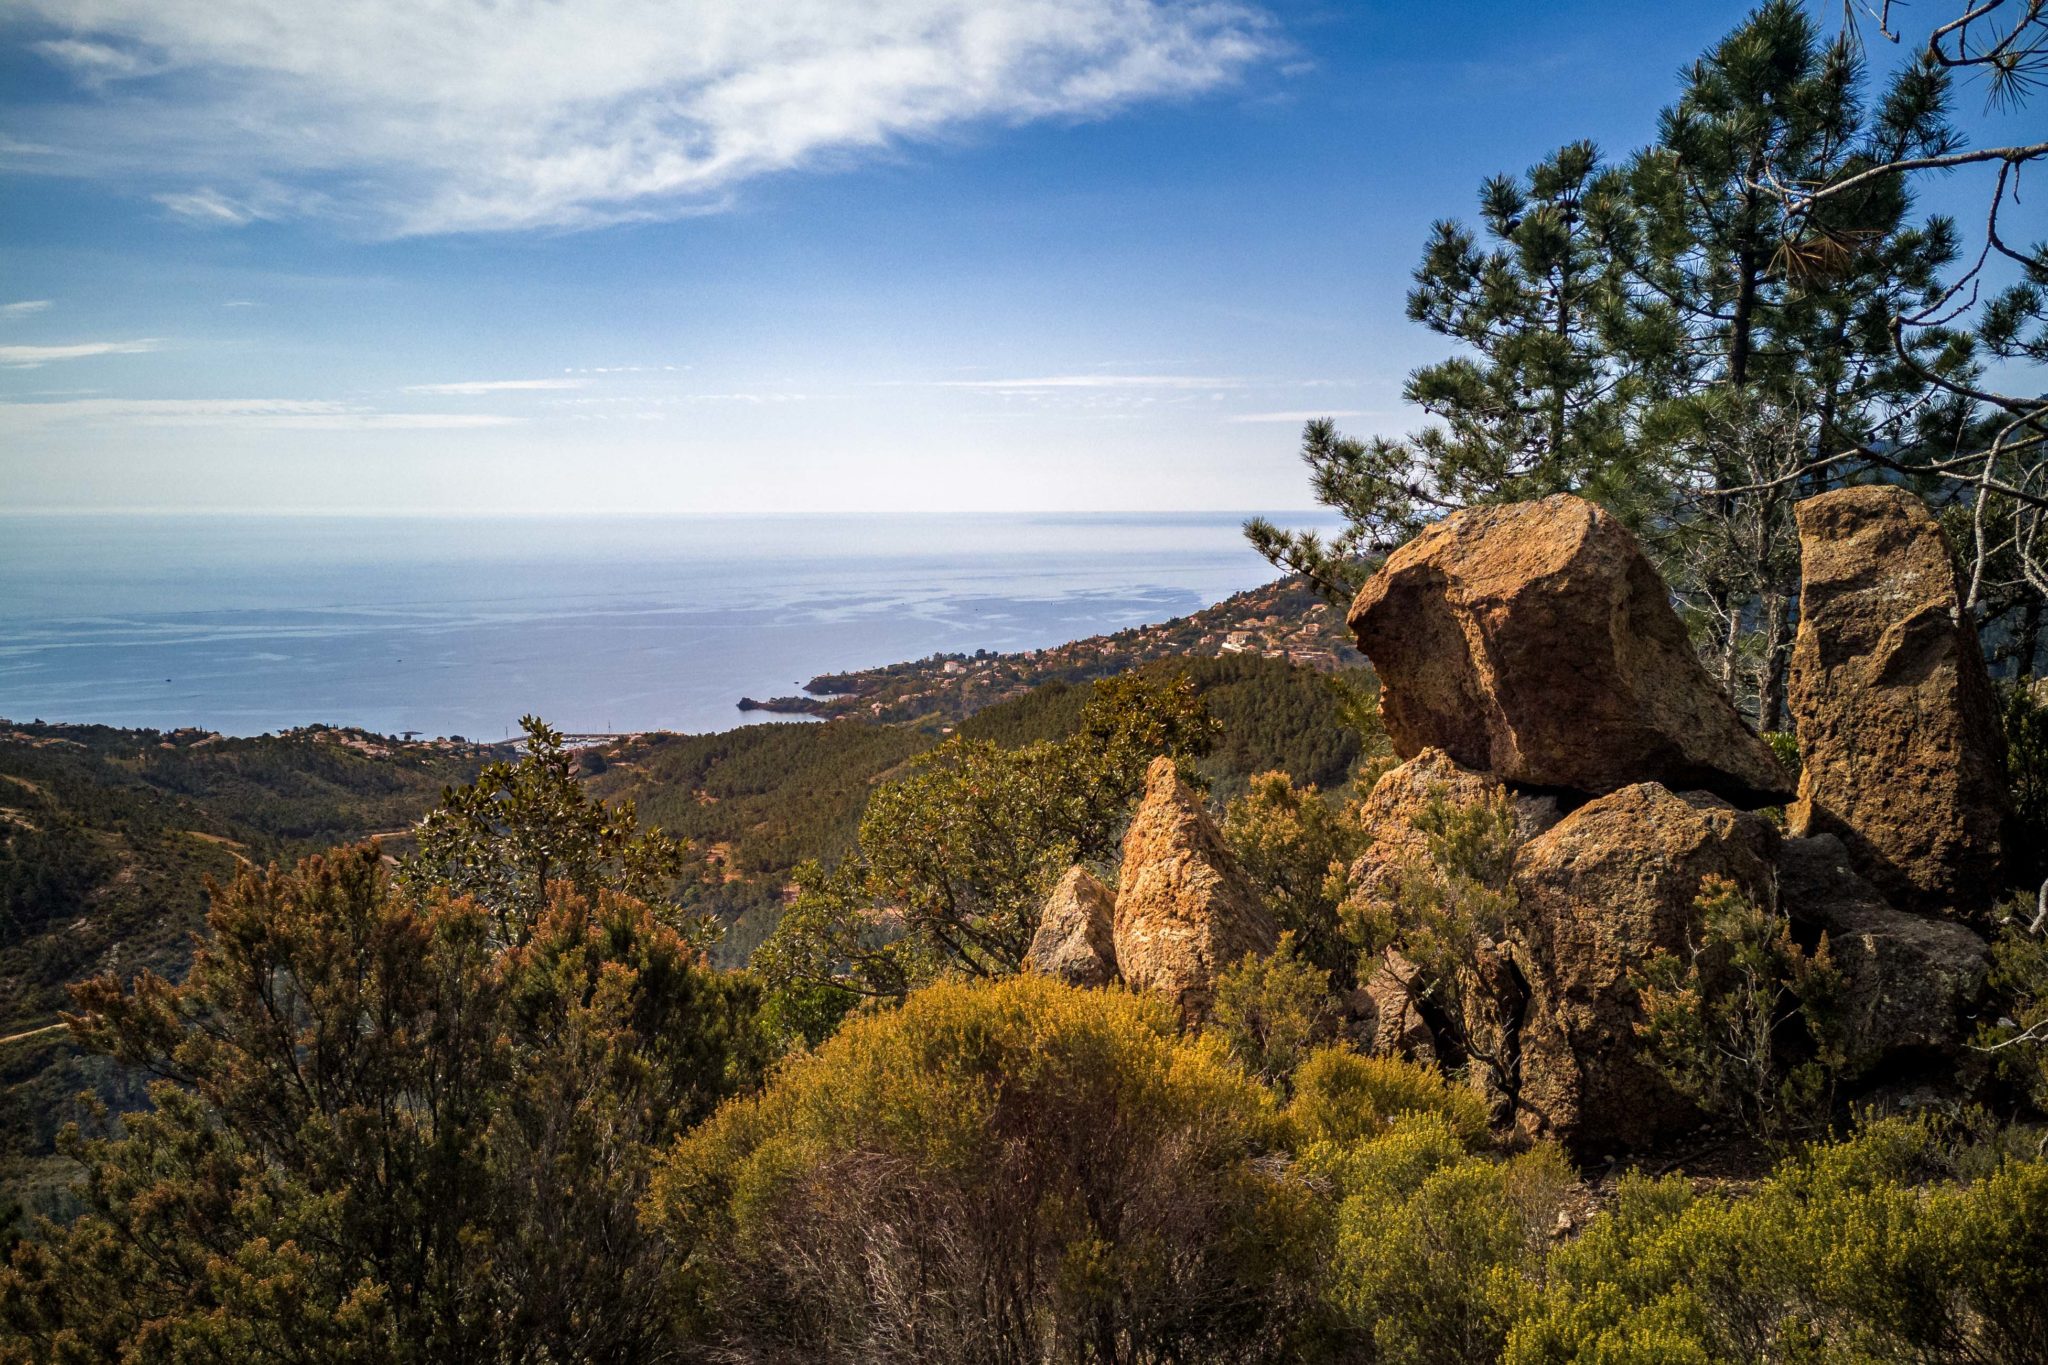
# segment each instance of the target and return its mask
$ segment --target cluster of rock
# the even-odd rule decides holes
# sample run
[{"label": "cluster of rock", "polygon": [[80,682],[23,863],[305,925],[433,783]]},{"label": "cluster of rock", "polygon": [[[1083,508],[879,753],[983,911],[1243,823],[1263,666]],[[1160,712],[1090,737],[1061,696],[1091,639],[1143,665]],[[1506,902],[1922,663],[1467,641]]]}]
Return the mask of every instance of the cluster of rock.
[{"label": "cluster of rock", "polygon": [[[1573,496],[1454,514],[1394,554],[1356,598],[1349,624],[1380,678],[1382,718],[1398,759],[1361,806],[1373,843],[1352,869],[1351,896],[1387,898],[1427,847],[1415,817],[1433,801],[1512,800],[1519,840],[1511,872],[1515,928],[1478,948],[1467,985],[1483,1003],[1465,1039],[1493,1056],[1497,1112],[1527,1137],[1556,1137],[1583,1153],[1649,1146],[1700,1119],[1645,1052],[1636,979],[1655,952],[1684,953],[1695,939],[1702,881],[1718,877],[1785,915],[1808,948],[1825,935],[1839,976],[1847,1068],[1868,1080],[1953,1059],[1986,974],[1982,923],[2000,886],[2000,832],[2009,815],[1992,693],[1939,527],[1919,500],[1900,490],[1874,486],[1823,494],[1798,507],[1805,577],[1790,687],[1803,769],[1797,785],[1700,664],[1661,577],[1622,524]],[[1128,833],[1116,892],[1076,867],[1047,903],[1028,965],[1082,986],[1123,982],[1169,995],[1191,1023],[1207,1015],[1217,974],[1246,955],[1272,951],[1277,928],[1196,797],[1162,758]],[[1379,1049],[1454,1058],[1457,1044],[1436,1034],[1409,963],[1390,952],[1353,999],[1362,1035]],[[1785,806],[1784,828],[1759,810]]]},{"label": "cluster of rock", "polygon": [[1149,768],[1146,794],[1125,836],[1117,890],[1114,895],[1085,867],[1070,868],[1049,899],[1027,957],[1027,967],[1081,986],[1103,985],[1120,978],[1134,988],[1157,991],[1173,999],[1188,1022],[1206,1018],[1217,975],[1246,956],[1272,953],[1279,937],[1275,921],[1224,846],[1222,836],[1197,795],[1182,781],[1172,760],[1159,757]]},{"label": "cluster of rock", "polygon": [[[1383,777],[1366,804],[1377,849],[1354,868],[1354,896],[1383,894],[1389,868],[1414,851],[1412,813],[1431,791],[1466,800],[1506,788],[1526,816],[1512,874],[1518,929],[1489,948],[1513,969],[1493,975],[1508,1094],[1496,1096],[1521,1131],[1592,1152],[1646,1146],[1699,1119],[1645,1054],[1634,977],[1654,953],[1688,948],[1703,878],[1718,877],[1784,913],[1809,947],[1824,934],[1843,982],[1849,1068],[1866,1077],[1953,1057],[1986,969],[1980,925],[1997,890],[2000,829],[2009,815],[1991,690],[1939,528],[1922,503],[1904,491],[1874,486],[1822,494],[1798,508],[1805,576],[1790,688],[1803,768],[1797,787],[1696,659],[1661,578],[1617,520],[1572,496],[1453,515],[1398,551],[1357,597],[1349,620],[1380,678],[1386,730],[1404,764]],[[1395,958],[1372,985],[1386,1045],[1413,1049],[1415,1028]],[[1785,833],[1756,811],[1792,800]]]}]

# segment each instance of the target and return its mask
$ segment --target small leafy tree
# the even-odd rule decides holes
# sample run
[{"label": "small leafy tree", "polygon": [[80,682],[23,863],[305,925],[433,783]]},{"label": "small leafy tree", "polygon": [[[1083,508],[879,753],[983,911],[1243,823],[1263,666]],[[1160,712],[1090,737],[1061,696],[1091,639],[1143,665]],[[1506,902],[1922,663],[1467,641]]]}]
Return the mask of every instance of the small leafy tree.
[{"label": "small leafy tree", "polygon": [[1097,684],[1074,735],[1017,748],[955,739],[913,761],[910,776],[875,789],[860,826],[859,853],[831,869],[812,862],[796,870],[797,897],[753,962],[772,984],[828,985],[864,997],[898,999],[917,985],[947,974],[989,979],[1019,971],[1047,896],[1063,871],[1077,862],[1105,865],[1112,857],[1151,760],[1163,753],[1189,760],[1213,742],[1214,726],[1188,680],[1127,674]]},{"label": "small leafy tree", "polygon": [[501,942],[522,942],[548,904],[552,882],[566,882],[587,897],[607,888],[640,899],[696,939],[708,940],[716,927],[685,913],[672,895],[688,864],[688,845],[656,829],[642,829],[631,801],[610,805],[590,796],[577,779],[577,762],[559,732],[530,715],[520,721],[527,740],[519,762],[490,764],[470,786],[446,791],[442,804],[416,828],[416,848],[403,865],[402,878],[414,888],[438,887],[473,898],[489,912],[495,934]]},{"label": "small leafy tree", "polygon": [[1843,1065],[1838,1002],[1841,984],[1824,935],[1811,955],[1794,941],[1789,920],[1760,906],[1732,880],[1709,876],[1695,902],[1699,926],[1684,955],[1661,951],[1652,955],[1635,978],[1644,1017],[1636,1026],[1661,1072],[1681,1091],[1708,1111],[1733,1117],[1748,1133],[1771,1142],[1826,1121],[1834,1080]]},{"label": "small leafy tree", "polygon": [[1511,1103],[1518,1079],[1504,1017],[1515,1009],[1505,951],[1520,923],[1519,903],[1512,881],[1513,860],[1521,843],[1512,800],[1501,790],[1487,800],[1462,805],[1434,792],[1413,823],[1426,839],[1425,851],[1394,870],[1390,895],[1347,902],[1346,930],[1370,960],[1392,950],[1413,968],[1392,975],[1416,1009],[1429,1019],[1446,1051],[1478,1072],[1473,1078],[1488,1092]]},{"label": "small leafy tree", "polygon": [[1348,890],[1348,868],[1368,841],[1355,804],[1336,808],[1312,786],[1296,787],[1284,772],[1267,772],[1253,777],[1247,791],[1227,805],[1221,827],[1225,842],[1243,870],[1259,888],[1283,929],[1293,932],[1299,953],[1346,988],[1354,984],[1356,952],[1343,938],[1337,910]]}]

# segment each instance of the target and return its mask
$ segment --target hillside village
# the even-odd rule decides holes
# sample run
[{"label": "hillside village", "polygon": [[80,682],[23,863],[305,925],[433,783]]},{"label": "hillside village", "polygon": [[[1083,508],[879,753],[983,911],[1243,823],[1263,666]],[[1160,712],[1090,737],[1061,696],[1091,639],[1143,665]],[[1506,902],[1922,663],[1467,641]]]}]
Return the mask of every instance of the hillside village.
[{"label": "hillside village", "polygon": [[1144,663],[1167,658],[1261,657],[1329,673],[1360,666],[1365,662],[1349,640],[1341,615],[1296,575],[1242,592],[1188,616],[1040,649],[1013,653],[936,654],[924,659],[812,678],[802,695],[738,702],[741,710],[931,726],[942,730],[988,706],[1012,699],[1048,682],[1081,683],[1117,674]]}]

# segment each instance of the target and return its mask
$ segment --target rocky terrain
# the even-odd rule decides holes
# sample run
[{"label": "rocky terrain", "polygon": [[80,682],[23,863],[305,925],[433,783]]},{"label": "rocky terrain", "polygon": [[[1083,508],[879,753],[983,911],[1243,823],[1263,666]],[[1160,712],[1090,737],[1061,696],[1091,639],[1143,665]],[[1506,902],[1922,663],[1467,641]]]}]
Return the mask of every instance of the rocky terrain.
[{"label": "rocky terrain", "polygon": [[[1522,1140],[1556,1139],[1581,1156],[1642,1150],[1681,1139],[1703,1114],[1649,1055],[1641,974],[1654,955],[1698,953],[1702,887],[1725,887],[1779,917],[1810,961],[1830,964],[1841,1082],[1866,1097],[1922,1085],[1957,1093],[1970,1079],[1962,1045],[1988,966],[1985,938],[2009,811],[1991,692],[1939,529],[1920,501],[1901,490],[1869,486],[1821,495],[1798,509],[1806,581],[1791,685],[1801,770],[1796,779],[1739,717],[1688,646],[1664,584],[1627,531],[1603,510],[1571,496],[1452,515],[1396,553],[1358,596],[1348,621],[1382,681],[1382,715],[1398,759],[1362,803],[1373,845],[1351,870],[1351,897],[1362,908],[1393,898],[1429,844],[1416,819],[1432,803],[1500,803],[1516,831],[1503,918],[1459,968],[1464,1027],[1449,1030],[1413,965],[1391,950],[1353,1003],[1355,1033],[1377,1049],[1464,1062],[1483,1049],[1490,1065],[1468,1068],[1503,1128]],[[1170,995],[1189,1018],[1203,1015],[1220,971],[1241,954],[1271,950],[1275,924],[1224,852],[1212,823],[1161,761],[1130,829],[1115,893],[1070,874],[1032,949],[1033,968],[1081,984],[1111,977]]]}]

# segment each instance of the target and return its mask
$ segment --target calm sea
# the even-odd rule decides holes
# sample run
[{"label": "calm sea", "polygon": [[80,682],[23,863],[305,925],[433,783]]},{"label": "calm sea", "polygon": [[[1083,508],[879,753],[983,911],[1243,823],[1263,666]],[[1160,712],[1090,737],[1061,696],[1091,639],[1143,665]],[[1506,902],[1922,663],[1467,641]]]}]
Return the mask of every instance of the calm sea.
[{"label": "calm sea", "polygon": [[530,711],[571,732],[667,729],[704,733],[762,719],[734,709],[739,696],[787,695],[815,674],[955,651],[1026,649],[1185,614],[1274,575],[1243,542],[1236,514],[534,519],[0,517],[0,717],[258,734],[311,722],[487,739],[504,737]]}]

